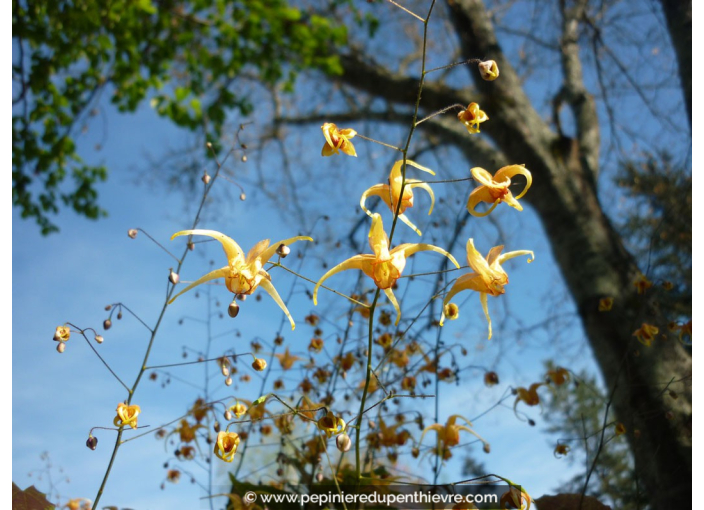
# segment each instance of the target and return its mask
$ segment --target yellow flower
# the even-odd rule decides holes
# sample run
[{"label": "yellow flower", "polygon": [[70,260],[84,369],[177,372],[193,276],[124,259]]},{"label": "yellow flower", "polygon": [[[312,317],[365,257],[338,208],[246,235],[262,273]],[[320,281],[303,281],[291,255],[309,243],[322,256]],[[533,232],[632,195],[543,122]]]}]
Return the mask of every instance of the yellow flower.
[{"label": "yellow flower", "polygon": [[170,482],[175,484],[179,482],[181,474],[179,470],[175,469],[174,469],[167,471],[167,480]]},{"label": "yellow flower", "polygon": [[230,409],[233,413],[238,420],[241,416],[243,416],[247,411],[247,407],[243,404],[239,402],[236,403],[236,404],[230,407]]},{"label": "yellow flower", "polygon": [[615,427],[614,431],[616,436],[618,436],[622,435],[626,433],[626,428],[624,424],[620,422],[615,423]]},{"label": "yellow flower", "polygon": [[[429,426],[424,429],[419,442],[421,443],[424,435],[431,430],[437,432],[437,447],[436,454],[445,458],[450,456],[448,450],[450,448],[458,445],[460,440],[459,433],[462,430],[466,431],[475,436],[486,445],[489,444],[471,428],[472,424],[469,420],[459,415],[451,415],[444,426],[438,423]],[[461,418],[467,425],[456,425],[456,419]]]},{"label": "yellow flower", "polygon": [[317,304],[317,293],[320,286],[326,279],[335,274],[348,269],[360,269],[368,276],[373,279],[377,287],[383,290],[393,305],[397,313],[396,325],[398,325],[401,314],[399,306],[391,288],[401,275],[406,263],[406,258],[420,251],[434,251],[448,257],[458,269],[459,265],[452,255],[440,248],[432,245],[421,243],[414,244],[406,243],[389,250],[389,239],[383,228],[381,216],[376,212],[372,217],[372,224],[369,235],[369,242],[374,254],[365,254],[357,255],[337,265],[324,274],[316,284],[313,295],[314,304]]},{"label": "yellow flower", "polygon": [[652,282],[646,278],[644,274],[639,274],[638,278],[634,281],[633,285],[637,290],[638,294],[644,294],[647,290],[653,286]]},{"label": "yellow flower", "polygon": [[[480,293],[480,299],[489,327],[488,339],[491,339],[492,333],[491,319],[489,315],[487,295],[498,296],[505,293],[504,287],[508,282],[508,275],[501,266],[504,262],[513,258],[526,255],[530,257],[527,262],[531,263],[535,259],[532,251],[525,250],[515,251],[500,255],[504,246],[497,246],[491,249],[484,260],[474,246],[472,238],[467,241],[467,262],[474,272],[459,277],[445,297],[443,303],[443,309],[453,297],[458,293],[465,290],[473,290]],[[442,327],[445,319],[444,312],[439,323]]]},{"label": "yellow flower", "polygon": [[281,366],[284,371],[291,369],[294,363],[303,358],[290,354],[288,346],[283,354],[274,354],[279,361]]},{"label": "yellow flower", "polygon": [[490,371],[485,373],[484,378],[484,382],[487,387],[490,387],[499,384],[499,377],[497,373],[493,371]]},{"label": "yellow flower", "polygon": [[293,331],[295,324],[288,310],[271,282],[271,277],[262,267],[273,256],[281,245],[288,245],[301,240],[314,241],[308,236],[299,236],[280,241],[271,245],[268,239],[260,241],[249,252],[246,257],[238,244],[232,239],[219,232],[211,230],[195,229],[197,230],[186,230],[175,233],[170,239],[185,235],[202,235],[212,237],[221,243],[223,247],[228,260],[228,266],[212,271],[189,285],[170,300],[169,305],[182,294],[203,283],[219,278],[225,278],[225,284],[229,291],[236,295],[250,295],[260,286],[269,294],[284,312],[290,321]]},{"label": "yellow flower", "polygon": [[554,456],[558,458],[564,456],[565,456],[569,453],[570,449],[571,448],[567,445],[563,444],[557,444],[557,445],[554,450]]},{"label": "yellow flower", "polygon": [[[421,231],[403,214],[406,209],[412,207],[414,199],[413,188],[421,188],[429,193],[431,200],[431,204],[428,215],[431,215],[434,205],[434,193],[429,185],[416,179],[406,179],[403,188],[403,194],[401,197],[401,191],[403,180],[402,170],[403,160],[398,160],[393,166],[389,176],[389,184],[378,184],[366,190],[361,196],[360,205],[363,210],[371,217],[373,217],[372,213],[365,207],[365,203],[368,196],[379,196],[395,215],[398,206],[399,218],[419,235],[421,235]],[[435,175],[433,171],[410,160],[406,160],[406,163],[425,172]]]},{"label": "yellow flower", "polygon": [[326,123],[321,127],[327,143],[322,147],[322,156],[330,156],[334,154],[339,154],[339,150],[350,156],[357,156],[354,146],[350,141],[357,134],[355,130],[351,129],[346,129],[338,130],[337,126],[333,123]]},{"label": "yellow flower", "polygon": [[570,375],[568,370],[562,367],[558,367],[553,370],[547,371],[547,376],[551,382],[557,386],[560,386],[566,382],[570,381]]},{"label": "yellow flower", "polygon": [[140,407],[137,405],[127,405],[121,402],[117,407],[117,415],[114,419],[114,425],[118,427],[123,427],[128,425],[132,428],[136,430],[138,417],[141,411]]},{"label": "yellow flower", "polygon": [[85,498],[73,498],[68,501],[63,508],[70,510],[91,510],[92,506],[92,502]]},{"label": "yellow flower", "polygon": [[654,338],[659,332],[659,328],[655,326],[645,323],[643,323],[641,327],[632,334],[637,338],[639,342],[648,347],[651,345]]},{"label": "yellow flower", "polygon": [[324,342],[322,338],[318,338],[316,337],[311,339],[308,349],[311,351],[316,352],[318,353],[322,351],[324,344]]},{"label": "yellow flower", "polygon": [[218,434],[216,443],[214,447],[214,452],[217,457],[226,462],[232,462],[233,460],[240,442],[240,438],[238,434],[234,432],[230,432],[220,431]]},{"label": "yellow flower", "polygon": [[66,326],[57,326],[56,329],[55,334],[53,338],[55,341],[64,342],[68,341],[70,337],[70,328]]},{"label": "yellow flower", "polygon": [[255,358],[252,364],[253,369],[256,371],[262,371],[266,369],[267,365],[267,361],[261,358]]},{"label": "yellow flower", "polygon": [[499,77],[499,70],[498,66],[494,60],[487,60],[489,61],[479,62],[478,67],[482,78],[486,81],[492,81]]},{"label": "yellow flower", "polygon": [[516,391],[517,397],[514,404],[514,413],[516,412],[516,408],[519,402],[522,401],[529,406],[535,406],[540,404],[540,399],[537,390],[544,383],[532,383],[528,389],[521,387],[517,388]]},{"label": "yellow flower", "polygon": [[[522,207],[518,200],[524,196],[532,184],[532,176],[529,170],[526,169],[524,165],[511,165],[499,169],[493,176],[487,171],[479,167],[471,168],[472,177],[481,185],[472,191],[467,203],[467,209],[470,214],[477,217],[488,216],[500,202],[504,202],[522,212]],[[517,175],[523,175],[526,179],[526,185],[522,191],[518,196],[514,197],[509,188],[511,184],[511,179]],[[481,202],[492,204],[490,208],[484,212],[476,212],[476,206]]]},{"label": "yellow flower", "polygon": [[465,126],[470,134],[475,134],[480,132],[479,128],[479,124],[484,122],[489,119],[489,118],[484,111],[479,109],[479,105],[473,102],[468,105],[467,109],[463,110],[458,114],[458,118]]},{"label": "yellow flower", "polygon": [[600,299],[598,307],[598,311],[603,312],[607,312],[612,310],[613,304],[614,299],[611,297],[606,297]]},{"label": "yellow flower", "polygon": [[328,438],[341,433],[345,430],[346,425],[343,419],[336,416],[329,410],[326,415],[317,421],[317,426],[320,430],[324,432]]},{"label": "yellow flower", "polygon": [[444,304],[443,313],[446,319],[451,320],[456,320],[459,316],[459,310],[458,306],[454,303],[449,303],[445,305]]}]

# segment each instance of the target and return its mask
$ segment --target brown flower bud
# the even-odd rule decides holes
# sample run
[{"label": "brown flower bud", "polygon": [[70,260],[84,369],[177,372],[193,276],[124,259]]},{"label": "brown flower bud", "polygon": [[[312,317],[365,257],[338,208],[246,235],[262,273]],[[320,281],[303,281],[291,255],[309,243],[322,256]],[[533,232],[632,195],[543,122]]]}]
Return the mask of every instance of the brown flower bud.
[{"label": "brown flower bud", "polygon": [[187,245],[188,250],[193,251],[195,249],[195,245],[194,242],[188,242]]},{"label": "brown flower bud", "polygon": [[484,443],[483,447],[483,451],[488,454],[490,453],[491,449],[490,444],[488,443]]},{"label": "brown flower bud", "polygon": [[95,341],[100,344],[102,344],[104,340],[104,337],[96,334],[95,337]]},{"label": "brown flower bud", "polygon": [[56,348],[57,352],[62,353],[65,351],[65,343],[63,342],[59,342]]},{"label": "brown flower bud", "polygon": [[246,162],[248,158],[246,157],[248,156],[244,155],[241,157],[241,161],[244,162]]},{"label": "brown flower bud", "polygon": [[246,195],[245,193],[241,193],[239,198],[240,198],[241,202],[242,201],[246,200]]},{"label": "brown flower bud", "polygon": [[228,376],[225,381],[226,386],[231,386],[233,382],[233,381],[232,377]]},{"label": "brown flower bud", "polygon": [[284,244],[280,244],[277,249],[276,252],[281,258],[284,258],[289,255],[291,251],[289,247]]},{"label": "brown flower bud", "polygon": [[236,301],[232,301],[228,307],[228,314],[231,318],[235,318],[238,315],[240,308]]},{"label": "brown flower bud", "polygon": [[92,433],[87,440],[86,442],[86,446],[93,451],[96,450],[97,445],[98,441],[97,437],[92,436]]},{"label": "brown flower bud", "polygon": [[230,421],[231,421],[233,416],[231,411],[229,409],[225,411],[224,416],[225,420]]},{"label": "brown flower bud", "polygon": [[110,319],[106,319],[103,323],[103,327],[105,330],[109,330],[110,329],[112,325],[112,321]]},{"label": "brown flower bud", "polygon": [[137,229],[129,229],[128,232],[128,237],[132,238],[130,239],[134,239],[137,237],[138,231]]},{"label": "brown flower bud", "polygon": [[207,185],[210,182],[211,178],[209,174],[208,175],[207,170],[204,170],[203,176],[201,178],[202,182]]},{"label": "brown flower bud", "polygon": [[170,282],[175,285],[179,283],[180,279],[180,278],[178,274],[174,272],[172,268],[170,268],[169,279]]},{"label": "brown flower bud", "polygon": [[215,421],[213,427],[215,432],[220,432],[221,429],[220,424],[218,421]]}]

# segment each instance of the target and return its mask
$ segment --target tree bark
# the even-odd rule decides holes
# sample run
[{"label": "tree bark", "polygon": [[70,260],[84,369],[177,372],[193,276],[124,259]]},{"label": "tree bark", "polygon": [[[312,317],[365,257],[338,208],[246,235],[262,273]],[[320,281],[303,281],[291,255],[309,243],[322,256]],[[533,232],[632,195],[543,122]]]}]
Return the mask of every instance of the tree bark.
[{"label": "tree bark", "polygon": [[660,0],[666,20],[673,46],[677,55],[679,72],[682,87],[691,129],[692,123],[692,4],[691,0]]}]

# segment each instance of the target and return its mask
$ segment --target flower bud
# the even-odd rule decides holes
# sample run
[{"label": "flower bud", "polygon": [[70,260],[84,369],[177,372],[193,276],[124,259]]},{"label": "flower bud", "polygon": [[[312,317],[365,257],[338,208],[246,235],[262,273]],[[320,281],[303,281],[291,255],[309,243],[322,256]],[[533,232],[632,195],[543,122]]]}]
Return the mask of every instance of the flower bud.
[{"label": "flower bud", "polygon": [[289,247],[284,244],[280,244],[276,251],[277,255],[278,255],[282,258],[284,258],[289,255],[291,251]]},{"label": "flower bud", "polygon": [[479,62],[478,66],[481,77],[486,81],[492,81],[498,78],[499,74],[499,70],[496,62],[492,60],[487,60],[489,61]]},{"label": "flower bud", "polygon": [[180,279],[179,275],[178,274],[174,272],[172,268],[170,268],[169,279],[170,282],[175,285],[179,283]]},{"label": "flower bud", "polygon": [[228,314],[231,318],[235,318],[238,314],[240,309],[239,305],[234,300],[229,304],[228,309]]},{"label": "flower bud", "polygon": [[489,387],[495,385],[499,383],[499,378],[497,373],[493,371],[490,371],[485,373],[484,380],[485,385]]},{"label": "flower bud", "polygon": [[233,416],[231,411],[229,410],[230,409],[226,410],[224,414],[224,418],[228,421],[231,421]]},{"label": "flower bud", "polygon": [[62,353],[65,351],[65,343],[60,341],[56,348],[57,352]]},{"label": "flower bud", "polygon": [[90,434],[89,437],[86,442],[86,446],[90,449],[94,451],[96,449],[98,442],[98,438],[91,435]]},{"label": "flower bud", "polygon": [[100,344],[102,344],[104,340],[103,336],[99,335],[96,335],[95,337],[95,341]]},{"label": "flower bud", "polygon": [[243,155],[241,158],[241,160],[243,163],[247,161],[247,159],[248,159],[246,155]]},{"label": "flower bud", "polygon": [[228,376],[225,381],[226,386],[231,386],[233,382],[233,381],[232,377]]},{"label": "flower bud", "polygon": [[266,361],[263,359],[259,358],[255,358],[254,362],[252,363],[252,367],[257,371],[262,371],[266,369],[267,365]]},{"label": "flower bud", "polygon": [[128,237],[132,238],[130,239],[134,239],[136,238],[138,233],[137,229],[129,229],[128,232]]},{"label": "flower bud", "polygon": [[188,250],[193,251],[195,249],[195,245],[194,242],[188,242],[187,245]]},{"label": "flower bud", "polygon": [[346,433],[341,433],[343,434],[338,435],[336,439],[336,445],[339,451],[346,452],[350,450],[352,445],[351,439],[349,437]]},{"label": "flower bud", "polygon": [[316,475],[316,479],[318,483],[321,483],[323,481],[324,477],[322,472],[318,472]]},{"label": "flower bud", "polygon": [[214,430],[214,431],[219,433],[221,429],[220,424],[218,421],[215,421],[213,426]]},{"label": "flower bud", "polygon": [[211,178],[209,174],[208,175],[207,170],[204,170],[203,176],[201,178],[202,182],[207,185],[210,182]]},{"label": "flower bud", "polygon": [[112,324],[111,320],[110,319],[106,319],[103,323],[103,327],[105,330],[109,330],[111,328]]},{"label": "flower bud", "polygon": [[490,453],[491,449],[490,444],[488,443],[484,443],[483,447],[483,451],[488,454]]},{"label": "flower bud", "polygon": [[245,301],[247,299],[247,295],[245,294],[237,294],[236,297],[237,300],[241,301]]},{"label": "flower bud", "polygon": [[241,202],[242,201],[246,200],[246,195],[245,193],[241,193],[239,198],[240,198]]}]

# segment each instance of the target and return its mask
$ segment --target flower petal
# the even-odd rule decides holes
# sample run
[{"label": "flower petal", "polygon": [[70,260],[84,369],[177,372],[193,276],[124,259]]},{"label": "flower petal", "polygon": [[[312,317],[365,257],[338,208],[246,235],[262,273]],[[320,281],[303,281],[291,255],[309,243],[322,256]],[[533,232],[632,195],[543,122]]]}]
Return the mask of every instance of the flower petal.
[{"label": "flower petal", "polygon": [[378,261],[390,260],[389,247],[389,239],[383,227],[383,222],[380,214],[374,213],[372,217],[372,225],[368,236],[370,246],[374,253],[377,260]]},{"label": "flower petal", "polygon": [[261,253],[260,258],[262,264],[266,263],[276,252],[279,246],[283,245],[288,246],[298,241],[302,241],[303,240],[313,242],[312,238],[308,236],[297,236],[283,240],[282,240],[273,244]]},{"label": "flower petal", "polygon": [[395,322],[395,326],[398,326],[400,320],[401,314],[400,308],[398,303],[392,290],[390,289],[384,289],[384,292],[387,297],[394,307],[397,314],[397,317]]},{"label": "flower petal", "polygon": [[492,335],[492,325],[491,320],[488,309],[488,302],[487,293],[480,293],[480,301],[486,318],[488,322],[488,339],[491,339]]},{"label": "flower petal", "polygon": [[264,240],[260,241],[251,248],[246,257],[245,261],[248,266],[269,246],[270,242],[269,238]]},{"label": "flower petal", "polygon": [[529,263],[533,262],[535,256],[533,251],[527,250],[519,250],[517,251],[509,252],[499,256],[497,260],[500,265],[501,265],[506,261],[516,257],[523,256],[528,256],[530,257],[527,262]]},{"label": "flower petal", "polygon": [[[488,187],[486,186],[481,186],[474,189],[471,193],[467,203],[467,211],[473,216],[478,217],[482,217],[486,216],[492,212],[500,202],[500,201],[492,196]],[[493,204],[490,208],[483,212],[476,211],[476,206],[482,202]]]},{"label": "flower petal", "polygon": [[409,179],[405,182],[407,182],[407,186],[412,189],[417,188],[421,188],[425,190],[430,196],[431,200],[431,205],[428,214],[429,216],[432,212],[434,207],[435,201],[435,197],[432,188],[428,184],[423,182],[419,182],[416,180]]},{"label": "flower petal", "polygon": [[321,277],[314,288],[313,297],[314,305],[317,305],[317,292],[322,283],[331,276],[345,270],[354,269],[362,270],[366,273],[371,270],[371,263],[376,259],[371,255],[356,255],[332,268]]},{"label": "flower petal", "polygon": [[378,184],[371,187],[364,191],[361,197],[360,202],[360,207],[365,211],[368,216],[373,217],[373,214],[366,208],[365,203],[368,196],[376,196],[380,197],[389,208],[393,210],[390,195],[390,186],[383,184]]},{"label": "flower petal", "polygon": [[494,181],[500,181],[505,178],[512,179],[516,175],[523,175],[526,179],[526,185],[522,191],[515,199],[517,200],[523,197],[531,186],[532,184],[532,175],[530,171],[525,168],[525,165],[509,165],[498,170],[494,176]]},{"label": "flower petal", "polygon": [[420,251],[433,251],[441,254],[450,259],[457,269],[461,268],[455,258],[449,253],[443,249],[436,246],[423,243],[417,243],[415,244],[402,244],[391,250],[391,255],[399,251],[403,250],[405,257],[407,258]]},{"label": "flower petal", "polygon": [[213,230],[195,229],[193,230],[188,230],[180,231],[172,235],[171,240],[177,237],[185,235],[202,235],[212,237],[221,243],[228,259],[231,264],[233,260],[240,259],[244,262],[245,259],[243,250],[240,247],[233,239],[219,232]]},{"label": "flower petal", "polygon": [[273,285],[270,281],[266,279],[262,279],[260,283],[259,282],[259,287],[266,291],[274,300],[279,306],[285,314],[289,320],[291,324],[293,330],[295,330],[295,323],[293,319],[286,306]]},{"label": "flower petal", "polygon": [[189,285],[169,300],[168,304],[171,304],[181,295],[195,287],[203,283],[219,278],[225,278],[231,275],[230,266],[225,266],[225,267],[215,270],[203,276],[194,282]]}]

